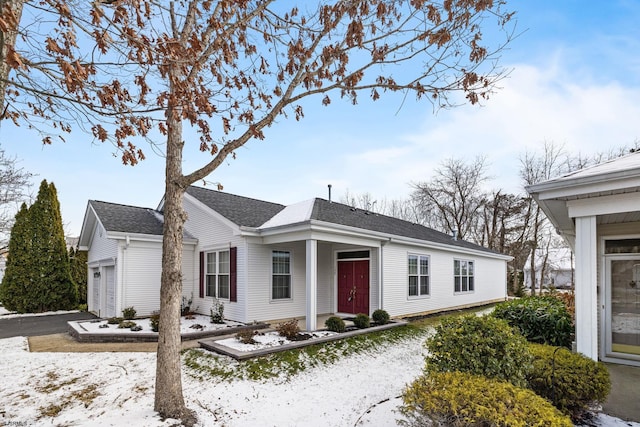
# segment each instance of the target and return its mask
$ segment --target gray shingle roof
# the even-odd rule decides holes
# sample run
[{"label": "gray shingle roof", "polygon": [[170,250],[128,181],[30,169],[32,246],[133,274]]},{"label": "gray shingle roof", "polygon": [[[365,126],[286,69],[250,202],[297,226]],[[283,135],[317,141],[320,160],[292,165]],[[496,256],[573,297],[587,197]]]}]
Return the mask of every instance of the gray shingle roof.
[{"label": "gray shingle roof", "polygon": [[464,240],[456,239],[449,235],[424,226],[395,218],[354,208],[346,205],[316,198],[311,215],[311,219],[394,235],[470,249],[493,253],[497,252]]},{"label": "gray shingle roof", "polygon": [[[300,218],[300,220],[315,220],[393,235],[492,253],[496,252],[464,240],[455,239],[450,235],[442,233],[427,227],[384,215],[368,212],[342,204],[316,198],[309,218]],[[286,207],[282,205],[258,200],[230,194],[214,190],[191,186],[186,190],[189,194],[237,225],[258,228],[264,224]]]},{"label": "gray shingle roof", "polygon": [[89,202],[100,221],[107,231],[142,234],[157,235],[162,235],[163,227],[162,215],[152,209],[111,203],[99,201],[91,200]]},{"label": "gray shingle roof", "polygon": [[263,201],[235,195],[214,190],[191,186],[187,188],[186,192],[197,199],[208,207],[220,214],[235,224],[248,227],[259,227],[283,209],[284,205]]}]

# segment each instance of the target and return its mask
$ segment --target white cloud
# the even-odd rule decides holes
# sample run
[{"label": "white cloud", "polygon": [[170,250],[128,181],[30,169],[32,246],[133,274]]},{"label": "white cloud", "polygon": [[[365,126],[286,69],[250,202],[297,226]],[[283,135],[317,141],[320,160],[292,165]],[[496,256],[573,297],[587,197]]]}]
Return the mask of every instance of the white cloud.
[{"label": "white cloud", "polygon": [[[560,53],[545,67],[539,68],[524,64],[515,65],[511,77],[503,82],[503,88],[481,108],[468,106],[442,112],[435,116],[426,116],[417,130],[402,135],[393,143],[348,156],[348,162],[359,166],[354,170],[359,176],[350,178],[355,182],[370,182],[370,191],[378,196],[394,198],[399,189],[408,193],[408,182],[428,179],[432,170],[443,160],[451,157],[471,159],[478,155],[485,155],[490,165],[490,173],[494,178],[494,186],[511,191],[519,191],[518,173],[519,159],[526,150],[538,150],[545,141],[563,144],[567,152],[590,154],[633,143],[640,135],[636,120],[640,115],[640,87],[626,87],[615,81],[605,84],[577,80],[569,71],[563,68]],[[379,166],[392,166],[380,171]]]}]

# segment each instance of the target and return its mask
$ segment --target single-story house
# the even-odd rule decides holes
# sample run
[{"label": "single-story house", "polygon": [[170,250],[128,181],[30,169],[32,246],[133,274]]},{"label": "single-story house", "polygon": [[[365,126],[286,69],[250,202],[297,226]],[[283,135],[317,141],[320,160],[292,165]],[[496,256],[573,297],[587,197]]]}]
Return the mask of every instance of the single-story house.
[{"label": "single-story house", "polygon": [[[573,258],[573,254],[570,248],[564,247],[562,248],[539,248],[535,250],[534,267],[535,271],[535,286],[537,289],[554,287],[562,289],[571,288],[573,284],[574,275]],[[524,268],[524,286],[530,289],[532,284],[531,271],[531,257],[534,256],[534,251],[532,251],[526,261]]]},{"label": "single-story house", "polygon": [[640,366],[640,153],[634,153],[565,175],[548,181],[529,186],[527,190],[535,199],[559,233],[574,250],[575,258],[576,339],[577,351],[593,359]]},{"label": "single-story house", "polygon": [[[305,317],[307,330],[317,329],[317,316],[367,313],[382,308],[392,316],[405,316],[480,305],[506,300],[506,265],[510,257],[420,225],[318,198],[287,206],[192,186],[186,190],[183,206],[188,215],[185,225],[183,255],[183,296],[198,313],[208,314],[215,300],[223,301],[225,317],[239,322],[272,321]],[[159,308],[163,201],[156,210],[90,200],[88,204],[80,237],[80,248],[88,251],[88,309],[103,317],[120,315],[123,308],[134,305],[139,315],[147,315]]]}]

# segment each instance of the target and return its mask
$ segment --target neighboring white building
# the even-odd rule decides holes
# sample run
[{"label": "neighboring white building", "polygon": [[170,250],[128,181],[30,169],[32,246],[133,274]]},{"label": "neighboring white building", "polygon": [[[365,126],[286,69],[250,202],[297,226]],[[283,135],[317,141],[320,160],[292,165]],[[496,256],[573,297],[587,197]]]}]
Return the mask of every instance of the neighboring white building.
[{"label": "neighboring white building", "polygon": [[[370,313],[381,307],[392,316],[405,316],[479,305],[506,300],[506,264],[510,257],[416,224],[321,199],[314,199],[288,206],[271,203],[192,186],[186,190],[183,206],[189,217],[185,225],[183,259],[183,296],[192,300],[191,308],[207,315],[216,297],[225,304],[225,317],[242,322],[305,318],[307,330],[316,329],[318,315]],[[81,250],[88,250],[89,310],[105,317],[119,315],[124,307],[133,306],[141,316],[159,309],[163,202],[156,210],[89,200],[79,244]]]},{"label": "neighboring white building", "polygon": [[[574,275],[573,254],[570,248],[551,248],[547,249],[537,249],[535,252],[535,283],[536,289],[545,288],[549,288],[553,287],[563,289],[571,288],[573,284]],[[527,259],[524,269],[524,284],[526,288],[531,288],[531,262],[532,252]]]},{"label": "neighboring white building", "polygon": [[574,251],[575,259],[576,339],[577,351],[595,359],[640,366],[640,153],[635,153],[528,187],[527,191],[533,196],[557,230]]}]

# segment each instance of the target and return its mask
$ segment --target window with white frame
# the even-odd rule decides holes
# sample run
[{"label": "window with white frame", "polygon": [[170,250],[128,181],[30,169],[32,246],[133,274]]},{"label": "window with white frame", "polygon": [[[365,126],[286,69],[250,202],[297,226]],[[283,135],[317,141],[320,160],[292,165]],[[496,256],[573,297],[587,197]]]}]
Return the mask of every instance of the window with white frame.
[{"label": "window with white frame", "polygon": [[205,273],[206,277],[206,296],[224,299],[229,299],[230,269],[230,252],[226,249],[225,251],[211,252],[206,253],[206,269]]},{"label": "window with white frame", "polygon": [[429,295],[430,290],[429,279],[429,256],[409,254],[408,257],[408,296],[422,296]]},{"label": "window with white frame", "polygon": [[454,292],[458,293],[463,292],[474,292],[474,261],[466,260],[460,260],[456,259],[454,262]]},{"label": "window with white frame", "polygon": [[291,299],[291,256],[289,251],[272,251],[272,299]]}]

